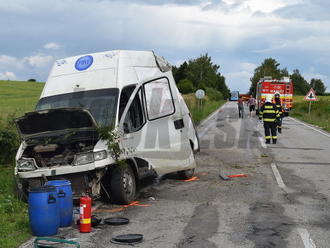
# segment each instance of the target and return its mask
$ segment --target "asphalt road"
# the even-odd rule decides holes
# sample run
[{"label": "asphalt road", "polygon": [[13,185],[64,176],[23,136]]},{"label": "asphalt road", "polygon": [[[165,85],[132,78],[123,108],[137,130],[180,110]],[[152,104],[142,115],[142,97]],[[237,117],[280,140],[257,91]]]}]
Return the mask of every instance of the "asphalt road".
[{"label": "asphalt road", "polygon": [[[74,227],[60,230],[59,236],[78,241],[82,247],[123,247],[110,242],[112,237],[119,234],[138,233],[145,235],[143,242],[134,246],[141,247],[253,247],[259,248],[276,247],[290,247],[323,248],[330,247],[330,134],[319,130],[291,118],[285,118],[283,125],[283,133],[279,135],[278,144],[265,146],[263,136],[263,128],[255,116],[250,117],[246,110],[244,119],[239,119],[236,102],[229,102],[200,125],[198,129],[201,143],[201,152],[195,156],[198,166],[196,174],[198,180],[186,182],[178,180],[175,175],[168,175],[153,181],[146,181],[140,189],[138,200],[140,205],[127,206],[122,209],[118,206],[102,204],[98,209],[99,217],[122,216],[130,218],[130,224],[123,226],[100,226],[88,234],[80,234]],[[244,174],[248,177],[239,177],[226,180],[221,179],[218,174],[225,175]]]}]

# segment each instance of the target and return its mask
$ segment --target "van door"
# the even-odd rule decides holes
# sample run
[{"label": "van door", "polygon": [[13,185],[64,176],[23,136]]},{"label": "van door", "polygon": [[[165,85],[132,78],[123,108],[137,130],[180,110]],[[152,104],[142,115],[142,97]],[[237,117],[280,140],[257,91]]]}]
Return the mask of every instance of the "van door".
[{"label": "van door", "polygon": [[138,157],[147,161],[158,174],[163,174],[195,167],[195,163],[187,132],[188,124],[184,121],[180,111],[175,108],[174,101],[169,82],[167,78],[164,77],[144,83],[141,88],[134,90],[131,101],[124,112],[119,125],[124,132],[122,142],[123,146],[133,151],[131,156]]}]

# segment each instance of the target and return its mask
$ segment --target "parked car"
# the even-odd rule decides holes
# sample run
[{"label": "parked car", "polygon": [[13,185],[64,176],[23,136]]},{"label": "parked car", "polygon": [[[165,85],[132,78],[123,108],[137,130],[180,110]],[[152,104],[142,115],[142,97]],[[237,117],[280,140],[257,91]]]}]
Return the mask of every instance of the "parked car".
[{"label": "parked car", "polygon": [[[187,179],[193,176],[196,165],[193,153],[199,150],[198,140],[189,111],[176,86],[169,63],[151,51],[107,51],[88,55],[71,57],[55,61],[34,112],[28,113],[16,120],[22,141],[16,156],[15,174],[22,193],[26,194],[29,187],[43,185],[47,180],[64,179],[71,181],[74,198],[86,193],[96,198],[106,197],[117,203],[126,204],[134,200],[136,193],[136,186],[140,179],[151,175],[178,172],[181,178]],[[124,160],[124,166],[112,157],[106,141],[100,138],[99,127],[113,127],[121,134],[118,142],[121,148],[129,148],[129,152],[121,155],[120,160]]]}]

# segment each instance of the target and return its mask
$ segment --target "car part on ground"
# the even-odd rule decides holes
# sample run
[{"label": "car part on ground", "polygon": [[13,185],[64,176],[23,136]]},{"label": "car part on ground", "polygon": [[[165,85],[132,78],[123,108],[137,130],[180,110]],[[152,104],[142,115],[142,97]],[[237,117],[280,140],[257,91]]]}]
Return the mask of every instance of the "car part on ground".
[{"label": "car part on ground", "polygon": [[120,217],[110,217],[105,219],[104,218],[104,223],[110,225],[115,225],[115,226],[128,224],[129,223],[129,219],[128,218]]},{"label": "car part on ground", "polygon": [[131,245],[136,244],[142,242],[143,238],[143,235],[141,234],[127,234],[123,235],[119,235],[112,238],[111,241],[112,243],[119,244]]}]

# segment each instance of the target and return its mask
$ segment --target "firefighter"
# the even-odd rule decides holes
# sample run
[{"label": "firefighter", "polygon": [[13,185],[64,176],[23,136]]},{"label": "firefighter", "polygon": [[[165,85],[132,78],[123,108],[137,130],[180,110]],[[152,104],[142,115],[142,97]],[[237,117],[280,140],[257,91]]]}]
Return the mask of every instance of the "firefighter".
[{"label": "firefighter", "polygon": [[277,120],[277,127],[278,133],[282,133],[282,126],[283,114],[283,110],[281,102],[280,95],[277,91],[274,96],[275,102],[275,106],[276,104],[277,109],[279,112],[280,117]]},{"label": "firefighter", "polygon": [[280,116],[275,104],[272,103],[272,99],[271,97],[267,97],[265,103],[261,108],[259,112],[259,120],[263,120],[265,133],[266,144],[270,144],[271,139],[274,145],[277,141],[277,136],[276,132],[277,127],[276,124],[277,120]]}]

